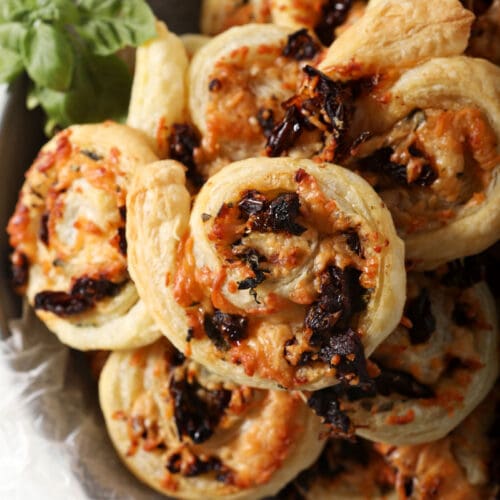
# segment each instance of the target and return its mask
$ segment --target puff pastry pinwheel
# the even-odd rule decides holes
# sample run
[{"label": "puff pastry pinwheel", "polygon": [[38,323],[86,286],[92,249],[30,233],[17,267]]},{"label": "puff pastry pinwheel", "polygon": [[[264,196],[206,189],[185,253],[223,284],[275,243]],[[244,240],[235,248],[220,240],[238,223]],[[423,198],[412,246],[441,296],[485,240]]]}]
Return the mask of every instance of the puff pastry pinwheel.
[{"label": "puff pastry pinwheel", "polygon": [[133,351],[114,352],[102,371],[99,384],[100,401],[109,433],[121,459],[139,479],[166,495],[187,499],[209,498],[246,499],[273,495],[298,473],[313,463],[320,453],[325,443],[318,438],[322,426],[298,395],[280,391],[268,391],[239,386],[215,377],[200,365],[186,359],[165,338],[155,344]]},{"label": "puff pastry pinwheel", "polygon": [[388,464],[380,453],[376,451],[372,443],[361,439],[354,441],[339,439],[330,439],[319,458],[313,466],[303,472],[278,495],[276,499],[319,500],[383,500],[392,500],[398,498],[394,488],[396,476],[392,466]]},{"label": "puff pastry pinwheel", "polygon": [[189,108],[192,119],[203,137],[195,158],[202,173],[207,177],[229,162],[257,156],[263,153],[267,137],[271,132],[276,121],[280,121],[284,114],[281,103],[292,96],[297,90],[302,78],[301,66],[307,60],[312,60],[318,52],[319,44],[304,30],[290,35],[290,29],[268,24],[262,25],[251,24],[231,29],[215,37],[201,48],[194,56],[189,71]]},{"label": "puff pastry pinwheel", "polygon": [[486,61],[458,56],[453,58],[437,58],[406,72],[389,90],[388,102],[375,104],[375,99],[366,105],[360,104],[359,113],[360,123],[352,125],[354,129],[369,131],[374,135],[351,151],[352,158],[346,163],[370,181],[390,209],[399,233],[406,242],[406,257],[414,263],[416,269],[431,269],[439,263],[481,252],[498,240],[500,233],[500,68]]},{"label": "puff pastry pinwheel", "polygon": [[163,157],[167,156],[169,148],[169,137],[173,132],[174,125],[183,123],[186,119],[187,94],[186,83],[186,77],[188,66],[188,58],[182,42],[177,36],[169,31],[163,22],[157,22],[157,37],[140,46],[137,50],[133,84],[127,121],[128,125],[143,131],[151,140],[154,145],[159,156]]},{"label": "puff pastry pinwheel", "polygon": [[158,334],[146,309],[129,277],[127,267],[127,243],[125,235],[126,199],[129,177],[136,168],[157,158],[141,133],[122,125],[107,122],[99,125],[73,126],[55,136],[41,151],[28,172],[15,211],[8,225],[10,243],[14,250],[11,258],[13,266],[14,279],[19,289],[26,289],[27,297],[39,317],[64,343],[81,350],[126,348],[146,344],[155,340]]},{"label": "puff pastry pinwheel", "polygon": [[471,25],[475,16],[460,4],[459,0],[443,0],[437,3],[414,0],[371,0],[364,15],[357,21],[352,29],[346,31],[336,39],[319,65],[319,69],[333,79],[348,80],[358,76],[373,75],[387,72],[398,73],[434,57],[444,57],[462,54],[467,47]]},{"label": "puff pastry pinwheel", "polygon": [[373,185],[392,213],[398,233],[406,242],[406,258],[419,270],[433,269],[444,262],[483,251],[500,238],[500,68],[484,60],[457,56],[445,58],[435,58],[405,72],[392,84],[380,87],[376,79],[357,79],[347,82],[335,81],[311,66],[304,68],[310,77],[302,93],[292,101],[284,120],[270,134],[267,149],[269,156],[278,156],[291,147],[297,156],[309,156],[311,152],[299,143],[312,123],[323,136],[322,145],[315,153],[318,158],[337,161],[360,174]]},{"label": "puff pastry pinwheel", "polygon": [[395,469],[397,490],[399,498],[414,499],[438,498],[444,500],[480,500],[497,498],[500,491],[499,460],[500,443],[498,429],[500,417],[500,392],[497,386],[471,415],[446,437],[434,442],[412,446],[395,446],[376,444],[377,450],[385,455],[386,460]]},{"label": "puff pastry pinwheel", "polygon": [[364,393],[357,388],[335,386],[312,394],[308,402],[318,414],[329,415],[332,426],[339,427],[342,433],[347,433],[353,425],[357,434],[367,439],[393,444],[418,444],[442,438],[461,422],[482,400],[493,386],[498,374],[498,330],[495,305],[487,286],[482,282],[464,289],[470,282],[459,263],[455,261],[440,278],[411,273],[408,278],[408,298],[404,316],[400,326],[376,349],[371,359],[380,368],[380,373],[374,380],[374,387]]},{"label": "puff pastry pinwheel", "polygon": [[366,377],[365,352],[369,355],[399,323],[404,304],[405,284],[402,243],[396,235],[390,215],[376,194],[362,178],[336,165],[319,165],[309,160],[255,158],[233,163],[208,180],[199,193],[189,216],[190,199],[184,185],[184,172],[176,162],[155,163],[142,169],[135,178],[128,199],[127,233],[131,271],[140,292],[163,332],[177,348],[217,373],[239,383],[265,388],[314,389],[331,385],[340,379],[350,384],[362,384]]}]

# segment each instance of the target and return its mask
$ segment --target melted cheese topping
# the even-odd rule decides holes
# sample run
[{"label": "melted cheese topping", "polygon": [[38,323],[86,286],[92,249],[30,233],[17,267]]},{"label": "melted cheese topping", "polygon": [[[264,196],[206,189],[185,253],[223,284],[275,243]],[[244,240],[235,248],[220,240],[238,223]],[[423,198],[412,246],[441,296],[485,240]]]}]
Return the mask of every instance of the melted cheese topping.
[{"label": "melted cheese topping", "polygon": [[249,56],[249,47],[242,46],[217,62],[209,78],[212,88],[205,113],[207,131],[202,144],[203,152],[197,152],[205,161],[214,159],[217,155],[236,160],[259,155],[264,149],[266,138],[258,119],[259,112],[270,114],[276,123],[283,118],[284,112],[280,104],[293,95],[301,78],[300,65],[297,61],[281,56],[285,44],[277,46],[262,45],[256,49],[256,55]]},{"label": "melted cheese topping", "polygon": [[[400,166],[402,171],[406,168],[406,186],[401,186],[401,179],[397,182],[388,174],[378,170],[358,171],[374,186],[388,206],[394,218],[396,226],[402,235],[441,227],[456,217],[462,208],[482,203],[485,198],[484,194],[490,183],[493,170],[500,160],[498,141],[491,127],[482,113],[477,108],[467,107],[458,111],[430,109],[423,112],[418,112],[396,124],[392,130],[382,137],[376,137],[365,142],[356,153],[356,157],[366,157],[372,152],[384,147],[390,147],[393,151],[390,161]],[[436,178],[428,182],[423,186],[418,185],[418,180],[424,171],[424,167],[431,169]],[[412,152],[412,148],[416,148],[419,153]]]},{"label": "melted cheese topping", "polygon": [[[242,219],[237,199],[230,200],[222,206],[217,215],[209,217],[204,224],[208,239],[215,249],[222,263],[221,272],[213,273],[208,268],[197,266],[192,252],[193,238],[186,235],[177,252],[178,265],[173,279],[175,301],[186,309],[194,338],[199,340],[205,337],[203,323],[205,314],[213,315],[216,310],[245,317],[248,321],[244,338],[229,347],[228,352],[217,350],[217,355],[244,367],[245,373],[250,376],[257,375],[273,380],[285,387],[299,386],[307,383],[314,364],[325,364],[321,361],[300,365],[300,354],[309,348],[308,344],[311,333],[303,324],[307,309],[320,295],[320,276],[330,266],[334,265],[341,269],[352,268],[359,271],[359,284],[366,289],[375,289],[379,262],[377,250],[373,248],[373,235],[364,232],[361,225],[337,207],[334,201],[327,198],[315,178],[304,172],[297,188],[300,205],[300,214],[295,222],[303,227],[304,232],[296,236],[285,231],[267,232],[251,230],[248,222]],[[248,290],[239,288],[239,283],[256,276],[256,271],[237,254],[258,252],[260,261],[259,268],[264,278],[263,282]],[[349,230],[354,232],[360,240],[361,252],[360,256],[348,246],[346,235]],[[362,314],[355,314],[350,323],[352,328],[362,331]],[[293,338],[298,342],[289,349],[288,357],[284,356],[284,345]],[[323,370],[331,376],[335,374],[335,369],[324,365]],[[277,194],[263,193],[270,201]]]},{"label": "melted cheese topping", "polygon": [[[305,437],[313,440],[317,437],[311,433],[316,418],[311,415],[298,395],[277,391],[267,391],[242,387],[219,379],[194,362],[188,360],[172,363],[176,350],[164,339],[148,347],[118,355],[111,360],[114,368],[105,367],[101,384],[101,400],[112,436],[119,449],[125,451],[123,459],[144,480],[164,493],[200,493],[225,496],[248,490],[249,494],[255,489],[277,481],[277,490],[289,474],[281,470],[288,465],[295,470],[302,457],[293,457]],[[199,384],[200,390],[212,391],[212,399],[225,390],[229,395],[227,405],[223,406],[209,437],[195,443],[187,434],[179,434],[179,422],[175,419],[192,419],[190,413],[201,411],[188,403],[180,410],[172,386],[173,381],[184,379],[189,383]],[[311,443],[314,458],[322,447],[321,441]],[[205,470],[200,462],[216,464],[215,468]],[[191,397],[200,397],[193,393]]]}]

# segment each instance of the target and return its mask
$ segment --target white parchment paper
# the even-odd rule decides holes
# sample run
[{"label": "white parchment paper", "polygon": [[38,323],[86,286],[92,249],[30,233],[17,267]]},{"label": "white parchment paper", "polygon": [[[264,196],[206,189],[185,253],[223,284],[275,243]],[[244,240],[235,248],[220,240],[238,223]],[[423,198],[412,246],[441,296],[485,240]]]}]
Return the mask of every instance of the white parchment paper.
[{"label": "white parchment paper", "polygon": [[48,498],[52,500],[109,499],[125,499],[150,500],[164,498],[138,482],[119,461],[108,437],[98,405],[96,384],[91,378],[83,355],[71,351],[60,343],[37,319],[29,307],[25,307],[23,319],[10,322],[11,336],[0,342],[0,499],[38,500]]}]

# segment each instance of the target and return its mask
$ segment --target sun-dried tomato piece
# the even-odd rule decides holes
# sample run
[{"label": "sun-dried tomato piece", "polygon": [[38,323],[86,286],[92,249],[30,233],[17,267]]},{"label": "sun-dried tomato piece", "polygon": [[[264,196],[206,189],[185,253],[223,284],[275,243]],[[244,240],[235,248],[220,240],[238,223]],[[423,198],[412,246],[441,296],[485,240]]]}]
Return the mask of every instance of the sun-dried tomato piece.
[{"label": "sun-dried tomato piece", "polygon": [[329,387],[312,393],[307,402],[309,406],[318,416],[322,417],[325,423],[332,427],[333,432],[340,435],[348,436],[353,435],[353,428],[349,417],[341,410],[339,401],[338,390],[334,387]]},{"label": "sun-dried tomato piece", "polygon": [[249,226],[252,231],[277,233],[284,232],[296,235],[300,235],[307,229],[304,227],[294,221],[300,214],[300,203],[299,196],[295,193],[281,193],[273,199],[269,200],[261,193],[254,190],[246,192],[238,204],[243,219],[249,220]]},{"label": "sun-dried tomato piece", "polygon": [[348,247],[356,254],[359,256],[363,256],[363,252],[360,239],[358,232],[354,229],[350,229],[344,233]]},{"label": "sun-dried tomato piece", "polygon": [[[390,146],[385,146],[375,151],[371,154],[357,160],[358,167],[364,170],[368,170],[376,173],[385,175],[395,183],[402,186],[414,185],[422,187],[430,186],[439,177],[428,162],[422,166],[419,176],[410,183],[408,183],[407,170],[407,165],[400,164],[392,161],[391,158],[395,151]],[[408,152],[415,157],[422,157],[425,155],[414,146],[410,146]]]},{"label": "sun-dried tomato piece", "polygon": [[169,145],[169,157],[179,162],[188,168],[187,176],[195,186],[201,186],[203,183],[203,177],[198,173],[196,163],[194,159],[194,150],[200,146],[200,139],[194,128],[187,124],[173,124],[172,131],[168,139]]},{"label": "sun-dried tomato piece", "polygon": [[325,334],[329,337],[331,328],[336,327],[342,329],[347,328],[354,314],[363,310],[366,306],[364,299],[366,291],[359,282],[361,272],[353,267],[347,267],[343,270],[336,266],[330,266],[320,275],[320,292],[318,300],[311,305],[306,312],[305,323],[306,328],[310,328],[313,332],[311,339],[311,345],[321,345],[324,341]]},{"label": "sun-dried tomato piece", "polygon": [[286,57],[292,58],[298,61],[306,60],[314,58],[319,51],[320,47],[314,40],[305,28],[303,28],[289,35],[288,38],[287,43],[282,52],[282,55]]},{"label": "sun-dried tomato piece", "polygon": [[72,294],[62,291],[44,291],[36,294],[34,300],[34,308],[40,310],[45,310],[62,317],[75,315],[86,311],[90,309],[94,306],[94,302],[92,298],[81,295],[73,296]]},{"label": "sun-dried tomato piece", "polygon": [[216,310],[213,316],[206,314],[204,318],[204,325],[205,331],[210,340],[213,342],[217,349],[225,351],[229,349],[231,343],[236,343],[247,337],[247,320],[245,317],[238,315],[225,313],[219,310]]},{"label": "sun-dried tomato piece", "polygon": [[420,292],[418,296],[408,302],[406,307],[405,316],[410,319],[412,325],[409,329],[409,334],[412,345],[421,344],[427,342],[436,328],[436,320],[432,312],[431,302],[428,290],[424,288]]},{"label": "sun-dried tomato piece", "polygon": [[238,204],[238,208],[239,208],[243,218],[248,219],[252,215],[254,215],[264,211],[267,206],[267,199],[265,195],[256,190],[250,190],[245,192]]},{"label": "sun-dried tomato piece", "polygon": [[368,374],[364,349],[359,334],[355,331],[349,328],[344,332],[336,333],[330,336],[326,345],[322,346],[319,352],[319,358],[328,363],[336,369],[336,374],[340,381],[362,387],[371,387],[372,381]]},{"label": "sun-dried tomato piece", "polygon": [[49,311],[61,317],[70,316],[84,312],[94,307],[96,302],[105,298],[115,296],[122,287],[124,283],[114,283],[106,279],[95,279],[84,276],[75,281],[69,293],[62,291],[46,291],[40,292],[35,295],[34,302],[34,308]]},{"label": "sun-dried tomato piece", "polygon": [[168,471],[174,474],[181,474],[185,477],[193,477],[212,472],[218,472],[228,468],[224,466],[219,458],[212,456],[205,459],[191,453],[188,460],[184,459],[182,452],[177,453],[174,453],[168,457],[166,467]]},{"label": "sun-dried tomato piece", "polygon": [[317,35],[321,42],[327,47],[331,45],[335,38],[335,29],[343,24],[346,20],[350,10],[353,4],[353,0],[329,0],[323,5],[319,23],[314,28]]},{"label": "sun-dried tomato piece", "polygon": [[268,138],[266,145],[266,154],[271,157],[277,157],[292,147],[300,137],[305,128],[305,120],[296,106],[293,105],[288,108],[282,121],[276,124]]},{"label": "sun-dried tomato piece", "polygon": [[433,398],[435,395],[433,390],[429,387],[419,382],[411,375],[404,372],[382,368],[379,376],[374,379],[375,381],[377,392],[382,395],[387,396],[393,393],[396,393],[409,398],[426,399]]},{"label": "sun-dried tomato piece", "polygon": [[231,399],[231,391],[223,389],[209,390],[200,385],[197,380],[188,381],[187,373],[183,373],[182,378],[172,377],[169,388],[171,394],[174,402],[174,418],[180,440],[187,435],[194,443],[198,444],[207,440],[211,437]]}]

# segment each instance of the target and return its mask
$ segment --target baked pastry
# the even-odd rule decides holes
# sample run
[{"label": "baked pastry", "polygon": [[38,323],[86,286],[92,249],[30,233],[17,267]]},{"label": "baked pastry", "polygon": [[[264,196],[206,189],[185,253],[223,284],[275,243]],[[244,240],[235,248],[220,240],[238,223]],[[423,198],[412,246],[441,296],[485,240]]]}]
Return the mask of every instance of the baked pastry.
[{"label": "baked pastry", "polygon": [[206,178],[229,162],[257,156],[263,153],[267,138],[274,126],[284,115],[281,103],[293,95],[297,90],[302,78],[301,65],[307,60],[312,60],[318,52],[320,46],[304,31],[290,35],[290,29],[269,24],[263,25],[250,24],[245,26],[235,27],[216,37],[202,47],[194,56],[189,71],[189,108],[192,120],[202,135],[201,148],[196,154],[197,164]]},{"label": "baked pastry", "polygon": [[271,5],[274,0],[202,0],[200,22],[201,33],[208,35],[217,35],[234,26],[252,23],[267,23],[272,21],[271,14]]},{"label": "baked pastry", "polygon": [[458,425],[483,399],[492,388],[498,375],[498,329],[495,305],[487,286],[482,282],[470,287],[471,274],[466,272],[460,263],[454,262],[440,278],[411,273],[408,278],[407,303],[401,324],[375,351],[370,360],[379,367],[380,373],[374,380],[374,387],[364,393],[356,388],[337,386],[313,394],[309,401],[317,413],[330,415],[331,423],[344,434],[354,429],[357,434],[368,439],[397,445],[423,443],[442,438]]},{"label": "baked pastry", "polygon": [[163,332],[179,350],[219,374],[239,383],[263,388],[316,389],[344,380],[351,384],[362,384],[366,377],[365,354],[369,355],[399,323],[404,303],[405,283],[402,242],[396,236],[390,214],[367,183],[357,175],[335,165],[319,165],[309,160],[255,158],[233,163],[208,180],[196,198],[190,215],[190,202],[181,165],[170,161],[150,165],[137,172],[128,199],[127,233],[131,271],[140,293]]},{"label": "baked pastry", "polygon": [[203,46],[209,41],[211,40],[211,37],[195,33],[187,33],[180,36],[180,38],[183,44],[189,59],[191,60],[195,53]]},{"label": "baked pastry", "polygon": [[111,355],[102,372],[99,385],[100,402],[110,436],[121,458],[129,469],[142,481],[169,497],[189,499],[210,498],[238,499],[259,498],[274,494],[303,469],[311,465],[321,452],[324,443],[319,437],[321,426],[319,419],[313,415],[298,395],[281,391],[266,391],[238,386],[228,381],[222,381],[197,364],[184,358],[165,338],[155,344],[133,351],[116,352]]},{"label": "baked pastry", "polygon": [[329,439],[322,453],[313,466],[304,471],[291,483],[277,495],[276,500],[367,500],[394,500],[398,498],[394,488],[396,476],[393,467],[386,462],[381,454],[374,449],[373,443],[360,439],[353,441],[338,439]]},{"label": "baked pastry", "polygon": [[133,84],[127,121],[128,125],[144,132],[154,144],[157,154],[161,157],[168,156],[169,138],[174,124],[186,122],[187,91],[186,86],[186,75],[188,67],[188,58],[182,42],[177,36],[169,31],[164,23],[157,22],[157,37],[140,46],[136,52],[136,60]]},{"label": "baked pastry", "polygon": [[460,57],[437,58],[406,72],[388,90],[388,102],[380,103],[371,98],[369,103],[360,104],[353,121],[352,130],[372,132],[372,137],[353,149],[347,164],[370,181],[390,209],[399,233],[406,242],[406,258],[413,262],[416,269],[431,269],[440,263],[481,252],[498,240],[500,233],[500,68],[486,61]]},{"label": "baked pastry", "polygon": [[397,491],[400,498],[416,499],[433,497],[445,500],[477,500],[497,498],[500,490],[499,461],[500,443],[498,429],[500,414],[500,393],[497,386],[478,408],[448,436],[435,442],[414,446],[395,446],[376,444],[377,450],[383,453],[386,459],[395,470]]},{"label": "baked pastry", "polygon": [[334,41],[318,68],[334,80],[349,80],[360,76],[373,75],[389,72],[398,73],[434,57],[444,57],[462,54],[466,48],[474,15],[462,6],[459,0],[443,0],[439,2],[426,2],[411,0],[370,0],[365,14],[355,24],[355,28],[345,32]]},{"label": "baked pastry", "polygon": [[66,344],[81,350],[126,348],[150,343],[159,336],[128,274],[127,265],[127,241],[125,236],[126,196],[130,174],[143,164],[157,159],[145,137],[137,131],[115,123],[108,122],[98,125],[74,126],[56,135],[41,151],[28,172],[15,211],[7,227],[13,252],[11,257],[15,284],[26,293],[39,318]]},{"label": "baked pastry", "polygon": [[[269,136],[267,150],[269,156],[279,156],[287,151],[295,156],[314,157],[328,161],[338,161],[365,177],[377,190],[391,211],[398,231],[406,242],[406,255],[416,270],[431,269],[446,261],[480,252],[497,241],[500,233],[499,174],[499,111],[500,68],[485,61],[461,57],[433,59],[404,73],[394,84],[378,86],[377,80],[334,81],[313,67],[305,67],[309,77],[301,95],[290,101],[285,118]],[[307,134],[311,135],[311,125],[316,128],[316,142],[312,149],[300,142]],[[294,130],[295,134],[278,134],[284,130]]]},{"label": "baked pastry", "polygon": [[360,0],[274,0],[271,4],[271,11],[272,21],[279,25],[288,26],[298,29],[302,27],[307,28],[315,33],[324,46],[330,46],[334,39],[348,27],[363,15],[368,1]]},{"label": "baked pastry", "polygon": [[296,29],[307,28],[315,32],[318,37],[325,46],[329,46],[333,40],[337,36],[364,13],[367,2],[363,0],[269,0],[252,0],[243,2],[238,0],[204,0],[202,4],[201,19],[201,32],[207,34],[216,35],[231,27],[251,23],[271,23]]}]

